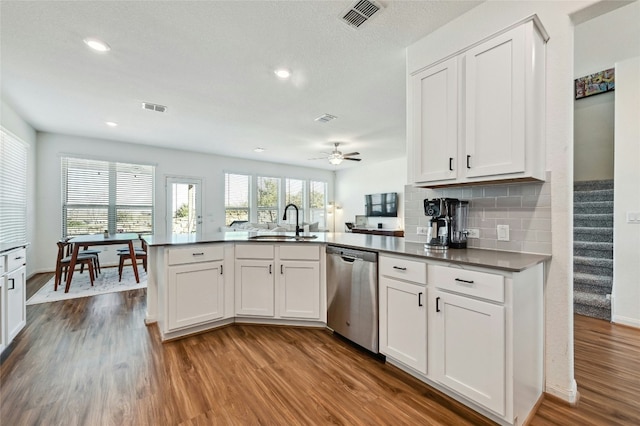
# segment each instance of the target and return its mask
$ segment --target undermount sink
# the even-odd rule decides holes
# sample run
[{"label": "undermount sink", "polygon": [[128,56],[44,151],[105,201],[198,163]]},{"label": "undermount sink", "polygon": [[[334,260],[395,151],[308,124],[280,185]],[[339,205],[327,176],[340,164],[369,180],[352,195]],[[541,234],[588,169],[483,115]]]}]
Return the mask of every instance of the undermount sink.
[{"label": "undermount sink", "polygon": [[296,236],[292,235],[257,235],[248,238],[251,240],[263,240],[276,241],[295,240],[299,241],[310,240],[318,237],[315,235]]}]

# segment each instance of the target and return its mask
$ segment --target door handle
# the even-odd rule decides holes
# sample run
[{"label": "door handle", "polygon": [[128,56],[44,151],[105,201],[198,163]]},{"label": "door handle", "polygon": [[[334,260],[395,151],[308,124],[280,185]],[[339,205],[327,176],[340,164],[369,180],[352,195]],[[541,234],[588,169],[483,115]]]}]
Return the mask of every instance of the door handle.
[{"label": "door handle", "polygon": [[421,292],[419,293],[418,294],[418,306],[421,307],[423,306],[421,298],[423,293]]},{"label": "door handle", "polygon": [[440,312],[439,303],[440,297],[436,297],[436,312]]},{"label": "door handle", "polygon": [[223,265],[221,265],[220,268],[220,275],[223,275]]},{"label": "door handle", "polygon": [[281,263],[280,268],[281,274],[284,274],[283,270],[283,266]]},{"label": "door handle", "polygon": [[11,287],[6,290],[14,290],[15,288],[15,279],[13,278],[8,278],[8,281],[12,282],[11,283]]},{"label": "door handle", "polygon": [[470,157],[472,156],[468,155],[467,156],[466,161],[466,165],[467,169],[470,169],[471,168],[470,163]]},{"label": "door handle", "polygon": [[452,171],[453,171],[452,165],[453,161],[453,157],[449,157],[449,170]]},{"label": "door handle", "polygon": [[270,263],[269,268],[269,274],[272,274],[272,266]]}]

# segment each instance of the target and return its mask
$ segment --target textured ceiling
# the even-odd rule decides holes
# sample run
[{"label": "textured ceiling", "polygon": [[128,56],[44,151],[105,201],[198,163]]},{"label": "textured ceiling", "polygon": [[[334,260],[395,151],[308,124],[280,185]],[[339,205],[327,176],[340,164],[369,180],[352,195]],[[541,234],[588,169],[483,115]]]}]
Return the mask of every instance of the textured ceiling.
[{"label": "textured ceiling", "polygon": [[[99,138],[327,169],[336,168],[323,160],[308,160],[332,149],[332,141],[343,141],[342,152],[360,151],[364,163],[400,157],[405,153],[405,47],[475,6],[480,2],[450,1],[382,1],[384,9],[356,31],[338,19],[353,2],[333,1],[5,1],[0,2],[0,30],[1,86],[3,99],[37,130]],[[101,55],[89,50],[81,41],[88,36],[102,39],[111,46],[111,51]],[[169,106],[165,114],[143,110],[140,105],[144,101]],[[278,80],[272,71],[279,67],[289,68],[293,74],[289,81]],[[324,125],[313,120],[326,112],[339,117]],[[355,167],[363,163],[343,162],[338,168]],[[116,121],[119,127],[109,128],[104,122]],[[267,149],[262,153],[252,152],[256,146]]]}]

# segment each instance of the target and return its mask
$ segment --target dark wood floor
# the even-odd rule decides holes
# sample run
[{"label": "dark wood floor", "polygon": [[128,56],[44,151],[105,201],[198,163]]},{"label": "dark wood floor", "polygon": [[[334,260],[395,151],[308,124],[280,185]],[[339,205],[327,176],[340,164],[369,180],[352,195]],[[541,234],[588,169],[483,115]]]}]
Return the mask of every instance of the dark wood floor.
[{"label": "dark wood floor", "polygon": [[[164,344],[160,343],[156,328],[144,326],[145,290],[135,290],[80,299],[28,306],[28,326],[5,353],[0,370],[0,424],[5,425],[117,425],[302,424],[410,424],[479,425],[492,423],[393,367],[384,364],[324,331],[282,327],[234,326]],[[582,398],[577,408],[571,408],[556,400],[544,400],[532,425],[613,425],[640,424],[640,331],[611,325],[605,322],[576,317],[576,374]],[[38,275],[29,282],[27,293],[32,295],[51,275]]]}]

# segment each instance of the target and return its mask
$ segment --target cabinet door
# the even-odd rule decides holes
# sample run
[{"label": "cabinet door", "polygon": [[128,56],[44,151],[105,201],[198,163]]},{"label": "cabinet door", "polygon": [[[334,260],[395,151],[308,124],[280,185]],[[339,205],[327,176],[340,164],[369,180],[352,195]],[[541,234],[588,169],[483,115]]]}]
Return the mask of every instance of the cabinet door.
[{"label": "cabinet door", "polygon": [[380,352],[413,368],[423,374],[427,374],[427,324],[426,291],[425,287],[395,280],[382,276],[380,280],[380,292],[379,296],[380,310]]},{"label": "cabinet door", "polygon": [[217,261],[168,267],[168,329],[175,329],[204,323],[224,317],[224,287],[223,262]]},{"label": "cabinet door", "polygon": [[23,266],[7,274],[5,283],[6,291],[6,309],[7,313],[6,317],[7,329],[7,343],[8,345],[26,324],[26,268]]},{"label": "cabinet door", "polygon": [[460,394],[500,415],[505,415],[505,314],[503,306],[435,290],[436,332],[430,343],[437,348],[438,358],[435,363],[434,377],[439,382]]},{"label": "cabinet door", "polygon": [[525,172],[525,57],[524,28],[521,26],[505,33],[464,53],[465,69],[465,152],[462,164],[466,169],[466,177],[479,177],[521,172]]},{"label": "cabinet door", "polygon": [[424,182],[448,180],[456,179],[457,174],[457,152],[458,136],[457,132],[458,120],[458,87],[457,58],[453,58],[419,73],[411,77],[409,93],[410,97],[410,157],[413,162],[413,182]]},{"label": "cabinet door", "polygon": [[275,284],[274,275],[274,264],[273,260],[240,260],[236,259],[235,266],[235,299],[236,315],[263,316],[270,317],[274,317],[274,296]]},{"label": "cabinet door", "polygon": [[319,319],[320,309],[320,277],[319,262],[315,261],[281,261],[279,267],[279,313],[280,317],[286,318]]}]

